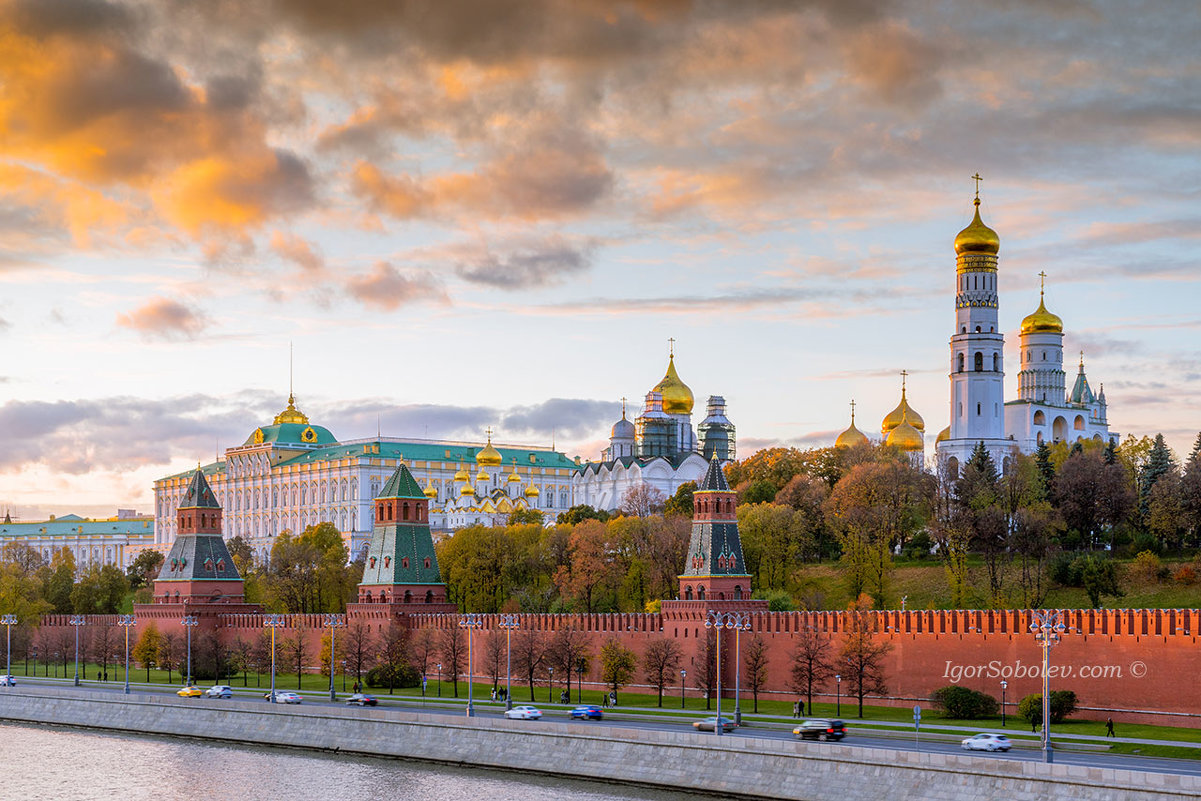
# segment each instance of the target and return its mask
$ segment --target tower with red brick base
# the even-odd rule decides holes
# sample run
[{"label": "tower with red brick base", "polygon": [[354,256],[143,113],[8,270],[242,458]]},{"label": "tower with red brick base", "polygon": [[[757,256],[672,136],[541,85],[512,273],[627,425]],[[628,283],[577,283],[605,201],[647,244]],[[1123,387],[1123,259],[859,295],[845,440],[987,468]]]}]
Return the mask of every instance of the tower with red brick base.
[{"label": "tower with red brick base", "polygon": [[680,586],[679,599],[683,601],[743,601],[751,598],[750,574],[746,572],[741,545],[736,514],[737,496],[730,488],[717,458],[710,462],[708,470],[701,484],[694,494],[694,518],[684,573],[679,576]]},{"label": "tower with red brick base", "polygon": [[201,604],[211,603],[240,604],[244,603],[243,582],[222,537],[222,511],[202,471],[197,469],[178,508],[177,514],[178,534],[154,583],[153,602],[159,604],[178,603]]}]

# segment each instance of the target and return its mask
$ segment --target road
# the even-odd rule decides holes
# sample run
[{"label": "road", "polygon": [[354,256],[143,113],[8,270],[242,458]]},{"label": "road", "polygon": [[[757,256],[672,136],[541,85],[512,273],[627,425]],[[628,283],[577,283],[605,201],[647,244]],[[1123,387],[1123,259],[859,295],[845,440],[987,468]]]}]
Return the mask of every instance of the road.
[{"label": "road", "polygon": [[[849,734],[843,744],[866,748],[956,754],[987,760],[1011,760],[1042,761],[1042,752],[1035,747],[1018,747],[1008,752],[989,753],[964,751],[957,742],[922,740],[915,741],[913,737],[883,736],[848,727]],[[1069,751],[1055,750],[1055,763],[1093,767],[1191,775],[1201,773],[1201,761],[1118,754]],[[424,701],[405,696],[391,697],[377,694],[382,709],[443,715],[464,719],[463,700],[428,698]],[[633,712],[606,710],[604,722],[607,726],[649,730],[680,730],[688,728],[691,720],[706,716],[698,712],[687,718],[672,719],[648,718]],[[27,678],[18,676],[19,685],[14,688],[0,687],[0,692],[19,692],[23,686],[36,685],[40,690],[60,687],[106,693],[122,693],[123,682],[83,682],[79,688],[72,687],[70,679]],[[792,740],[791,726],[782,724],[756,724],[720,736]],[[324,708],[339,714],[354,715],[359,709],[346,706],[344,699],[330,703],[327,694],[306,690],[303,695],[305,706]],[[154,685],[139,685],[131,682],[131,696],[176,696],[175,690]],[[234,698],[242,700],[262,700],[267,690],[263,688],[241,688],[232,685],[235,693]],[[503,709],[490,703],[476,703],[477,717],[498,719],[503,717]],[[569,720],[566,709],[555,705],[538,705],[544,710],[545,719]],[[197,704],[223,703],[221,699],[199,698],[186,699]],[[595,725],[595,722],[578,721],[579,726]],[[529,725],[538,725],[536,721],[528,721]],[[515,701],[515,705],[529,702]]]}]

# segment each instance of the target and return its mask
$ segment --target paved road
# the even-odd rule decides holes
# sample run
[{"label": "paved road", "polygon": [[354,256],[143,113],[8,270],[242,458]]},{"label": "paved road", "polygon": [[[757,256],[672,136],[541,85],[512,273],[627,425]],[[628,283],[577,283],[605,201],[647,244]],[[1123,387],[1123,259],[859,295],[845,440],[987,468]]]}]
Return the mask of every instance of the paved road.
[{"label": "paved road", "polygon": [[[844,744],[867,748],[959,754],[985,760],[1011,760],[1042,761],[1042,752],[1036,748],[1019,747],[1009,752],[999,753],[965,752],[957,742],[915,740],[911,737],[881,736],[868,730],[857,732],[850,726],[850,733]],[[1201,761],[1103,753],[1071,752],[1057,749],[1054,756],[1057,763],[1106,768],[1192,775],[1201,774]],[[380,708],[444,715],[464,719],[463,700],[427,698],[425,702],[405,696],[390,697],[383,694],[374,696],[380,700]],[[651,730],[680,730],[689,727],[691,718],[678,720],[642,717],[636,713],[605,710],[606,725]],[[747,726],[722,736],[792,740],[791,728],[776,724]],[[355,714],[358,710],[345,704],[344,699],[330,703],[327,694],[305,690],[304,706],[325,708],[343,714]],[[35,685],[42,689],[57,687],[73,688],[71,680],[17,677],[20,684],[15,688],[0,688],[0,692],[20,691],[21,686]],[[131,678],[131,696],[175,696],[175,690],[155,685],[134,685]],[[109,693],[122,693],[123,681],[106,683],[84,682],[79,689]],[[232,684],[235,700],[261,700],[268,688],[240,688]],[[503,709],[488,703],[476,704],[477,717],[498,719],[503,717]],[[567,709],[553,705],[541,705],[547,720],[568,720]],[[200,698],[186,699],[197,703],[222,703],[221,699]],[[579,726],[594,725],[581,720]],[[288,689],[277,685],[279,692]]]}]

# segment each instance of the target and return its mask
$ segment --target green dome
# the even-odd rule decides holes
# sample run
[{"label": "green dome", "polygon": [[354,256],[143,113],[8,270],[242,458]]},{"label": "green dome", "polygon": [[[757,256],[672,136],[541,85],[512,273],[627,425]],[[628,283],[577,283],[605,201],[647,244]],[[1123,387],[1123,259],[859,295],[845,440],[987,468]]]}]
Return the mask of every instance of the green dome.
[{"label": "green dome", "polygon": [[336,444],[337,440],[331,432],[324,427],[315,425],[295,423],[281,423],[262,427],[255,430],[243,445],[249,445],[269,443],[312,445],[329,445]]}]

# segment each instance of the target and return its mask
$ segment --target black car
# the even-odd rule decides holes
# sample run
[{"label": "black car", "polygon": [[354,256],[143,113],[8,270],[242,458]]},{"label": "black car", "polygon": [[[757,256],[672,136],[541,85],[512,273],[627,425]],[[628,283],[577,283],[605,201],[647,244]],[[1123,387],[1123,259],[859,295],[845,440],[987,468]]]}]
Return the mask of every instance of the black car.
[{"label": "black car", "polygon": [[809,719],[804,721],[792,731],[800,739],[816,739],[822,741],[843,739],[846,735],[845,725],[842,720],[828,719]]},{"label": "black car", "polygon": [[346,701],[346,705],[373,706],[377,706],[378,702],[377,699],[367,694],[358,693],[349,697]]}]

